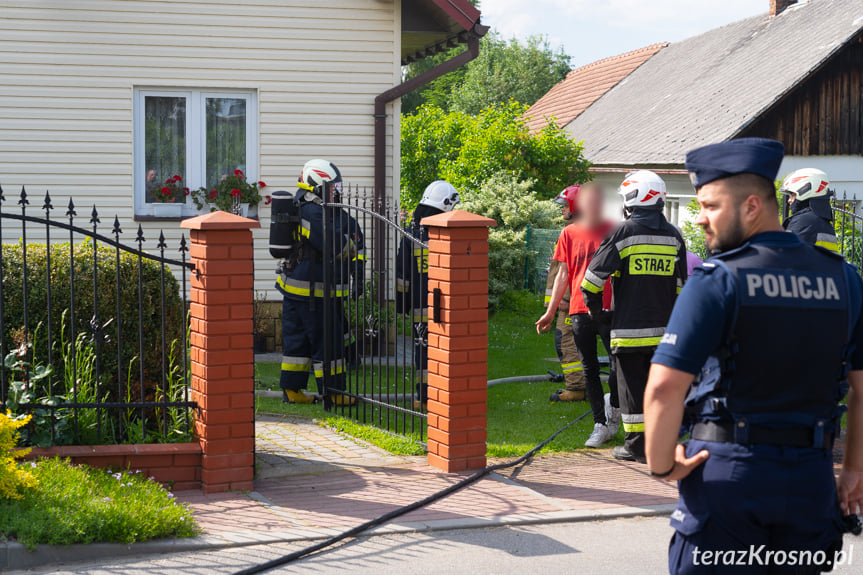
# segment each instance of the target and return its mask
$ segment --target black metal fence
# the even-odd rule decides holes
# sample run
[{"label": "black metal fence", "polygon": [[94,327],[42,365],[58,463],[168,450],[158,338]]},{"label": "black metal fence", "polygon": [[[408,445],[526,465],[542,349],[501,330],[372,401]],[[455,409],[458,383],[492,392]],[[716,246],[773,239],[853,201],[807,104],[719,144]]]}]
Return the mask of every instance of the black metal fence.
[{"label": "black metal fence", "polygon": [[427,378],[427,296],[428,248],[426,231],[415,222],[400,226],[401,216],[395,204],[380,202],[364,189],[347,187],[340,202],[325,204],[325,254],[337,254],[332,266],[324,265],[324,284],[334,288],[324,290],[323,321],[327,332],[325,341],[343,341],[344,345],[325,346],[324,369],[325,407],[342,415],[420,440],[425,437]]},{"label": "black metal fence", "polygon": [[863,239],[863,217],[857,211],[859,203],[856,199],[848,199],[844,193],[841,199],[833,198],[831,202],[834,216],[834,225],[838,242],[839,251],[845,256],[847,260],[857,266],[858,270],[863,273]]},{"label": "black metal fence", "polygon": [[[118,216],[105,226],[96,207],[80,214],[72,198],[60,208],[47,191],[35,207],[23,186],[15,204],[6,199],[0,187],[0,238],[17,237],[17,243],[3,243],[0,256],[0,399],[15,416],[33,416],[21,437],[25,444],[44,446],[49,445],[188,441],[191,437],[191,409],[197,406],[189,400],[187,277],[195,268],[187,259],[188,246],[184,234],[175,249],[170,249],[163,232],[156,238],[147,238],[140,224],[134,237],[125,236]],[[174,260],[165,254],[176,251]],[[77,225],[83,219],[88,225]]]}]

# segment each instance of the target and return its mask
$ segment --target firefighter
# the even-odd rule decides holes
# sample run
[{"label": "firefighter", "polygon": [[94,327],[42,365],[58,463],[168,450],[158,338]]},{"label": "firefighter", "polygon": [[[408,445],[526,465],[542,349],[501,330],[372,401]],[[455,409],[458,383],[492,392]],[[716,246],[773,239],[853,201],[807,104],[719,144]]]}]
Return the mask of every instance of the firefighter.
[{"label": "firefighter", "polygon": [[[567,287],[558,309],[556,321],[555,338],[555,346],[565,383],[565,389],[560,389],[551,394],[550,402],[566,402],[581,401],[585,399],[585,380],[581,360],[575,342],[572,326],[572,320],[569,316],[570,299],[570,291]],[[578,212],[576,198],[580,189],[580,185],[573,185],[566,188],[553,201],[560,206],[567,226],[575,222]],[[552,257],[549,264],[545,298],[545,307],[550,304],[554,283],[562,264]],[[557,252],[559,238],[554,245],[553,253]]]},{"label": "firefighter", "polygon": [[[409,314],[412,323],[413,343],[413,366],[418,379],[414,409],[421,409],[427,401],[428,381],[427,333],[428,313],[427,305],[428,295],[428,249],[403,236],[398,249],[396,267],[397,313]],[[428,242],[428,231],[419,224],[423,218],[451,211],[460,200],[458,191],[446,181],[437,180],[427,186],[419,203],[414,211],[412,220],[405,230],[410,236],[424,243]]]},{"label": "firefighter", "polygon": [[[623,199],[625,221],[601,244],[591,262],[581,286],[585,303],[592,317],[611,323],[610,351],[615,361],[625,439],[624,445],[613,448],[611,456],[623,460],[645,462],[643,399],[652,355],[663,335],[677,295],[686,279],[686,248],[680,232],[666,220],[663,211],[666,189],[664,181],[653,171],[641,170],[628,174],[618,190]],[[603,309],[602,290],[608,277],[612,278],[613,312]]]},{"label": "firefighter", "polygon": [[[830,570],[842,545],[842,530],[852,527],[842,516],[863,507],[863,359],[863,285],[854,267],[843,262],[842,257],[781,231],[774,183],[785,149],[779,141],[745,137],[696,149],[685,156],[701,209],[695,222],[702,227],[713,257],[697,269],[678,298],[664,336],[654,356],[645,400],[647,455],[651,476],[678,483],[680,500],[670,519],[675,531],[669,549],[669,571],[673,574],[714,573],[779,573],[812,574]],[[843,467],[836,481],[832,444],[839,435],[844,406],[840,404],[850,385]],[[677,445],[683,418],[691,437],[685,445]]]},{"label": "firefighter", "polygon": [[[345,354],[343,306],[339,300],[348,294],[346,264],[357,256],[357,249],[352,236],[357,230],[343,229],[346,221],[342,210],[322,208],[323,201],[336,201],[341,190],[342,179],[338,168],[327,160],[315,159],[306,163],[297,184],[298,190],[293,200],[297,207],[299,219],[300,253],[293,266],[282,266],[275,285],[283,296],[283,352],[280,381],[284,401],[292,403],[313,403],[316,397],[303,391],[307,386],[310,370],[314,372],[320,392],[329,394],[324,398],[336,405],[351,405],[355,399],[341,393],[345,390]],[[325,289],[329,290],[331,306],[328,315],[329,327],[322,321]],[[328,347],[330,361],[328,387],[325,391],[323,383],[325,351]],[[330,266],[331,286],[324,286],[324,265]],[[325,216],[330,243],[331,253],[325,255]]]},{"label": "firefighter", "polygon": [[788,231],[793,232],[804,242],[820,246],[837,253],[839,252],[838,241],[835,232],[833,214],[830,202],[831,191],[828,187],[830,182],[826,173],[816,169],[807,168],[794,171],[783,180],[780,192],[787,195],[791,214],[784,222],[784,228]]}]

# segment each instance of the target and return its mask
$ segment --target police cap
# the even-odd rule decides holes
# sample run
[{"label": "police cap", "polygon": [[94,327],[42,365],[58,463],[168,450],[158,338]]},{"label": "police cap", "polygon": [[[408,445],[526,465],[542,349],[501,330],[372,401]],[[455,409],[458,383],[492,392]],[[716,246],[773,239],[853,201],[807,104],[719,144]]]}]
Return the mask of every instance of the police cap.
[{"label": "police cap", "polygon": [[686,153],[685,166],[689,172],[693,186],[697,189],[706,184],[719,179],[743,173],[752,173],[763,177],[772,182],[776,179],[784,154],[784,144],[775,140],[760,138],[740,138],[696,148]]}]

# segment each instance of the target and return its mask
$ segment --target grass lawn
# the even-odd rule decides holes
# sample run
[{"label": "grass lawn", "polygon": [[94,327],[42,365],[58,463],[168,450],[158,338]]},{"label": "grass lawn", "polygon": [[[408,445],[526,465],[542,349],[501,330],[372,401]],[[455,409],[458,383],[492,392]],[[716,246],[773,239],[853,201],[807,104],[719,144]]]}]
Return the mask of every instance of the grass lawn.
[{"label": "grass lawn", "polygon": [[37,487],[25,490],[22,500],[6,499],[0,500],[0,535],[6,539],[15,539],[31,548],[38,544],[66,545],[76,543],[114,542],[129,543],[169,537],[190,537],[198,534],[198,529],[189,510],[159,484],[134,471],[113,473],[109,471],[77,465],[56,458],[21,464],[37,478]]},{"label": "grass lawn", "polygon": [[[488,456],[505,457],[519,456],[589,408],[587,402],[550,404],[548,397],[563,384],[545,382],[541,383],[512,383],[493,386],[489,390],[488,441]],[[517,292],[505,296],[498,311],[491,315],[489,325],[489,379],[526,375],[537,375],[560,368],[558,363],[546,360],[555,357],[553,333],[536,335],[534,323],[543,312],[541,296]],[[361,438],[395,453],[406,454],[422,454],[415,440],[386,432],[372,426],[324,412],[321,405],[289,405],[275,399],[257,398],[258,412],[280,413],[313,418],[346,434]],[[544,448],[544,452],[581,450],[593,427],[592,418],[588,416]],[[278,389],[279,363],[258,363],[256,367],[256,378],[260,389]],[[356,418],[361,421],[375,422],[381,413],[370,408]],[[401,370],[390,368],[392,372],[390,382],[402,381]],[[622,431],[616,440],[605,446],[622,444]],[[391,383],[391,392],[401,391]],[[317,389],[312,380],[308,390]]]}]

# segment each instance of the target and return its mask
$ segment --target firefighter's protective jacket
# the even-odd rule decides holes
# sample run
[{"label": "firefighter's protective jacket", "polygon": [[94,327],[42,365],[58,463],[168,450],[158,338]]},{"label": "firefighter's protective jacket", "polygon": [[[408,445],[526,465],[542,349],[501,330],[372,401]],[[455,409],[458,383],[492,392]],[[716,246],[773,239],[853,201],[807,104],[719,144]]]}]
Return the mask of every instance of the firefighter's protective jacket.
[{"label": "firefighter's protective jacket", "polygon": [[[276,287],[285,297],[293,299],[324,298],[324,265],[329,265],[332,286],[330,290],[330,297],[344,297],[348,295],[349,287],[347,281],[349,274],[345,271],[348,264],[358,253],[353,237],[360,228],[351,229],[346,216],[342,210],[336,209],[325,210],[317,197],[311,201],[303,202],[300,207],[301,222],[300,231],[302,238],[302,256],[293,270],[284,270],[277,276]],[[325,245],[324,216],[328,217],[326,233],[329,237],[330,254],[324,254]]]},{"label": "firefighter's protective jacket", "polygon": [[835,234],[832,209],[828,198],[814,198],[807,201],[797,201],[792,205],[791,216],[783,222],[785,229],[796,234],[805,243],[820,246],[835,253],[839,252],[838,240]]},{"label": "firefighter's protective jacket", "polygon": [[677,229],[667,222],[660,209],[636,208],[629,219],[622,223],[599,247],[586,273],[581,287],[585,302],[592,315],[597,315],[602,309],[603,286],[608,278],[612,277],[613,299],[613,313],[611,329],[611,346],[613,352],[640,351],[655,347],[660,343],[677,296],[686,279],[686,253],[684,241]]},{"label": "firefighter's protective jacket", "polygon": [[[396,305],[398,313],[411,314],[412,322],[428,322],[427,300],[428,296],[428,249],[406,237],[402,236],[397,254],[396,271],[396,282],[397,296]],[[413,237],[427,245],[428,239],[428,232],[418,224],[416,218],[406,230]]]}]

